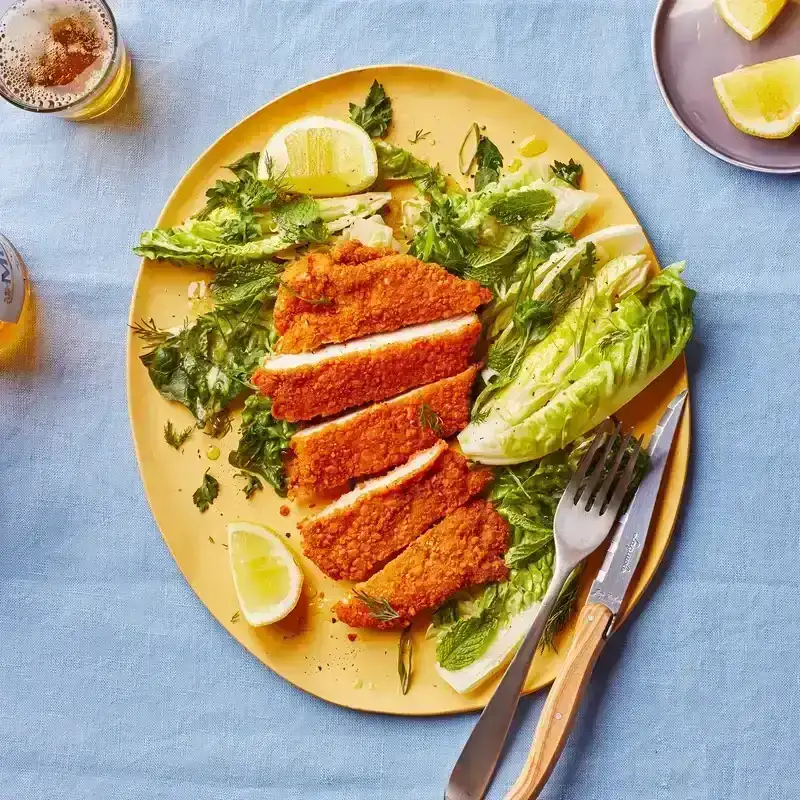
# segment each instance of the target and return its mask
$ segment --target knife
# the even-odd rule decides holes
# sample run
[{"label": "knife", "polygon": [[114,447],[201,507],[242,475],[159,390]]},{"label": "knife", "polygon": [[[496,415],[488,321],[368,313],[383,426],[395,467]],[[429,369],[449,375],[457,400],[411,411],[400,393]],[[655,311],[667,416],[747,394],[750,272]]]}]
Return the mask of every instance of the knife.
[{"label": "knife", "polygon": [[548,779],[565,745],[575,719],[580,701],[588,684],[592,670],[608,638],[614,630],[619,612],[641,556],[672,445],[687,397],[686,389],[672,400],[656,427],[649,444],[650,468],[640,484],[628,509],[620,518],[604,561],[577,620],[575,635],[562,667],[548,695],[539,720],[531,749],[522,772],[504,800],[526,800],[537,797]]}]

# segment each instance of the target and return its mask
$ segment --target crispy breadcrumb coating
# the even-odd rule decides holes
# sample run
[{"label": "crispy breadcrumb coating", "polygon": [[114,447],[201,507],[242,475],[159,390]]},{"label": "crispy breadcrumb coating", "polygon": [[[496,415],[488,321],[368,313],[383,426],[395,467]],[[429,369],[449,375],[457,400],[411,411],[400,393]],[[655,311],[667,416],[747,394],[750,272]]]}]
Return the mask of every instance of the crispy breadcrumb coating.
[{"label": "crispy breadcrumb coating", "polygon": [[508,571],[503,559],[508,542],[508,526],[488,501],[474,500],[455,511],[416,540],[396,558],[367,581],[356,586],[357,590],[373,598],[386,600],[399,616],[391,620],[378,620],[362,600],[353,595],[334,605],[334,611],[340,620],[351,626],[387,629],[404,627],[422,610],[438,606],[454,593],[471,585],[507,579]]},{"label": "crispy breadcrumb coating", "polygon": [[[471,367],[462,373],[415,390],[389,401],[373,405],[342,418],[298,432],[291,440],[292,457],[288,465],[288,472],[292,486],[320,490],[340,486],[352,478],[377,474],[405,462],[409,456],[434,444],[439,437],[446,438],[462,430],[469,421],[470,395],[477,368]],[[439,418],[438,431],[423,423],[423,403]]]},{"label": "crispy breadcrumb coating", "polygon": [[329,254],[313,253],[289,266],[283,274],[274,310],[274,325],[281,335],[276,351],[283,353],[310,352],[325,344],[342,342],[376,333],[392,331],[410,325],[458,316],[471,312],[491,300],[491,292],[473,281],[460,279],[438,265],[423,262],[409,255],[402,255],[390,250],[365,247],[356,241],[348,241]]},{"label": "crispy breadcrumb coating", "polygon": [[[481,332],[481,325],[476,316],[462,324],[453,321],[453,329],[404,341],[390,342],[371,350],[354,352],[287,369],[276,366],[285,356],[269,360],[253,376],[253,383],[263,394],[273,399],[272,414],[278,419],[297,421],[336,414],[347,409],[390,398],[415,387],[431,383],[463,371],[468,365]],[[331,345],[336,349],[351,345]]]},{"label": "crispy breadcrumb coating", "polygon": [[[437,456],[418,470],[371,491],[368,484],[363,487],[364,492],[345,507],[308,518],[298,525],[303,535],[303,552],[333,579],[364,581],[384,563],[411,543],[432,525],[485,489],[492,479],[491,470],[471,470],[465,458],[442,443]],[[392,480],[390,473],[382,480]]]}]

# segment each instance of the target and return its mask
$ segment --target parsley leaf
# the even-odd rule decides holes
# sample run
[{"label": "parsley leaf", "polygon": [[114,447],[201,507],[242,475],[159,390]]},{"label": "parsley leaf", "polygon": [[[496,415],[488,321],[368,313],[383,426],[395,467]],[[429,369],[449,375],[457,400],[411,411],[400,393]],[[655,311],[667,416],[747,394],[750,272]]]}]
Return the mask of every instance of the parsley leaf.
[{"label": "parsley leaf", "polygon": [[177,430],[171,421],[167,421],[164,430],[164,438],[167,444],[177,450],[179,450],[190,436],[195,426],[189,426],[181,431]]},{"label": "parsley leaf", "polygon": [[583,173],[583,168],[581,164],[577,163],[571,158],[568,163],[565,163],[555,160],[550,168],[555,176],[579,189],[580,180]]},{"label": "parsley leaf", "polygon": [[481,191],[485,186],[498,180],[503,163],[503,158],[499,150],[496,146],[488,137],[481,135],[479,140],[475,157],[477,166],[474,182],[476,192]]},{"label": "parsley leaf", "polygon": [[195,491],[192,498],[195,504],[202,514],[213,504],[219,493],[219,483],[207,470],[204,475],[202,483]]},{"label": "parsley leaf", "polygon": [[350,102],[349,107],[350,118],[353,122],[361,127],[372,137],[380,137],[384,135],[392,119],[392,113],[391,102],[382,85],[375,79],[369,90],[363,107]]}]

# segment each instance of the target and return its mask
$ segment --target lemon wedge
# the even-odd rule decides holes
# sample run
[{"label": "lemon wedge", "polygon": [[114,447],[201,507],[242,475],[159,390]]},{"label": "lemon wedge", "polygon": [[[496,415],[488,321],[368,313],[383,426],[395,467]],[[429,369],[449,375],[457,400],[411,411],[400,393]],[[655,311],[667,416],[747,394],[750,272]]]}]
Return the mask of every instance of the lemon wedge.
[{"label": "lemon wedge", "polygon": [[786,4],[788,0],[716,0],[716,6],[721,17],[731,28],[748,41],[752,41],[764,33],[780,13]]},{"label": "lemon wedge", "polygon": [[284,173],[292,189],[299,193],[322,197],[347,195],[363,191],[376,180],[378,173],[377,154],[372,140],[362,128],[350,122],[319,116],[312,116],[296,120],[280,128],[269,140],[264,149],[259,166],[259,178],[264,179],[270,174],[270,162],[273,172]]},{"label": "lemon wedge", "polygon": [[243,616],[251,626],[262,626],[276,622],[288,615],[296,605],[299,599],[303,582],[303,575],[294,557],[276,532],[261,525],[236,520],[228,525],[228,549],[233,580]]},{"label": "lemon wedge", "polygon": [[766,138],[784,138],[792,134],[800,124],[800,54],[743,68],[713,78],[714,87],[725,112],[732,123],[740,130],[751,135]]}]

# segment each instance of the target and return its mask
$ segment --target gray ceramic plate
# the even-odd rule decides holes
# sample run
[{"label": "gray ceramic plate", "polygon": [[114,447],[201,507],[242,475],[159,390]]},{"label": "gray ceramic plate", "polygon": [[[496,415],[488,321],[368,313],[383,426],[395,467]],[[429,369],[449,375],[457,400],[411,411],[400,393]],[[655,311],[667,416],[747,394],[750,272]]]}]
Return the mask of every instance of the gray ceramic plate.
[{"label": "gray ceramic plate", "polygon": [[750,136],[739,131],[728,120],[716,96],[712,82],[713,77],[740,67],[800,53],[800,0],[791,0],[768,30],[754,42],[746,42],[719,17],[712,0],[661,0],[654,21],[652,36],[653,63],[657,79],[666,103],[685,132],[702,147],[721,159],[751,170],[776,173],[800,173],[800,130],[785,140],[768,140]]}]

